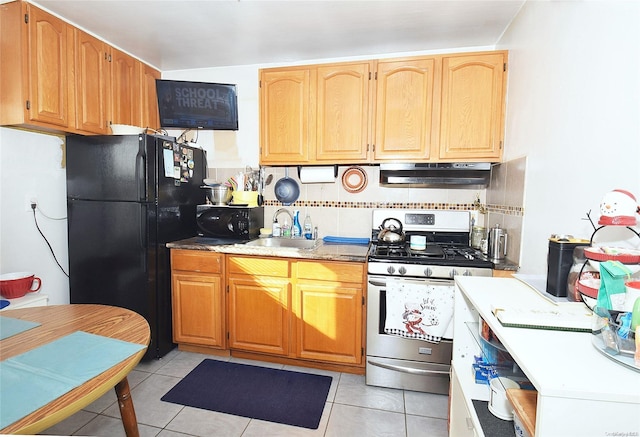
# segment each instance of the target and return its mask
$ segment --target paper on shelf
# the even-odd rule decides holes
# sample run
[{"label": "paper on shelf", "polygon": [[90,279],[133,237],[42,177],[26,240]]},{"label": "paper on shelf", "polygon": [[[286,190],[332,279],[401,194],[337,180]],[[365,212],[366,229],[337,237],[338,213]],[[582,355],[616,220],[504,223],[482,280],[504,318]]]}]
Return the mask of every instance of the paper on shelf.
[{"label": "paper on shelf", "polygon": [[560,305],[553,308],[493,308],[492,312],[502,325],[508,327],[576,331],[591,332],[592,324],[592,313],[586,306],[564,305]]}]

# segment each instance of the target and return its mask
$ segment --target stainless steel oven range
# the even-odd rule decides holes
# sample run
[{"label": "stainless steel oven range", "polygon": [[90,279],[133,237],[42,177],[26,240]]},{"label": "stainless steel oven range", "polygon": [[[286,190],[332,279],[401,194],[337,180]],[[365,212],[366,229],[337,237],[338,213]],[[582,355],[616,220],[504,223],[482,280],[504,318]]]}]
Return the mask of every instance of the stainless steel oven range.
[{"label": "stainless steel oven range", "polygon": [[[379,209],[373,211],[372,243],[368,255],[366,384],[370,385],[434,393],[447,394],[449,389],[449,376],[452,353],[452,301],[455,275],[492,276],[492,263],[480,252],[470,247],[470,213],[463,211]],[[394,232],[405,238],[377,239],[384,222],[386,229],[390,223],[394,225]]]}]

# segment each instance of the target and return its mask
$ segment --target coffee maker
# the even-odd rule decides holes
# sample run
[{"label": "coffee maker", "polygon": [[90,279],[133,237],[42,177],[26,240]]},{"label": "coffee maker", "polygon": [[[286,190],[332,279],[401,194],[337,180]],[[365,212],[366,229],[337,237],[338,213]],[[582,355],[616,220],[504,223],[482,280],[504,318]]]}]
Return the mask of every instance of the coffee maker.
[{"label": "coffee maker", "polygon": [[507,254],[507,244],[508,238],[507,234],[505,230],[501,228],[499,224],[497,224],[493,227],[489,229],[488,240],[487,252],[488,256],[492,262],[497,262],[501,261],[505,259]]}]

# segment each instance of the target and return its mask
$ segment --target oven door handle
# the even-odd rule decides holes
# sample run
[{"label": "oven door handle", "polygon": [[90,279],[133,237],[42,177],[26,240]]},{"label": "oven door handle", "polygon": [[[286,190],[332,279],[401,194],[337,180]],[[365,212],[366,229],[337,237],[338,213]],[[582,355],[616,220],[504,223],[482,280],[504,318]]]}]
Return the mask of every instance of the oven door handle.
[{"label": "oven door handle", "polygon": [[[432,278],[424,279],[420,279],[402,278],[403,283],[404,282],[422,285],[448,286],[453,286],[455,281],[448,279],[430,279]],[[379,287],[386,287],[386,281],[369,278],[367,282],[371,285]]]},{"label": "oven door handle", "polygon": [[402,366],[392,365],[380,363],[374,361],[368,360],[368,363],[374,366],[394,371],[422,376],[432,374],[438,374],[449,375],[451,370],[428,370],[411,368]]}]

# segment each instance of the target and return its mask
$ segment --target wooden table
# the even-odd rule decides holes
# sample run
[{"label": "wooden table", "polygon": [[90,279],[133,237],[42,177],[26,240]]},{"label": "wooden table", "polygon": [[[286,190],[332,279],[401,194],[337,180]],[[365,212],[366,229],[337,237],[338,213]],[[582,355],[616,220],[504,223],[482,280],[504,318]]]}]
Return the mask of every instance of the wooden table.
[{"label": "wooden table", "polygon": [[[3,311],[2,316],[41,323],[38,327],[25,331],[0,341],[0,361],[28,351],[77,331],[85,332],[148,346],[150,339],[150,329],[146,320],[137,313],[123,308],[101,305],[72,305],[49,306]],[[37,434],[77,412],[99,398],[111,388],[115,387],[124,428],[128,437],[135,437],[139,435],[133,402],[130,395],[127,375],[139,362],[146,351],[146,347],[135,354],[39,409],[8,426],[0,430],[0,434]]]}]

